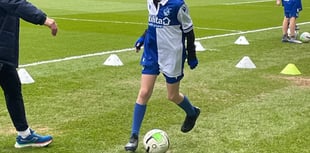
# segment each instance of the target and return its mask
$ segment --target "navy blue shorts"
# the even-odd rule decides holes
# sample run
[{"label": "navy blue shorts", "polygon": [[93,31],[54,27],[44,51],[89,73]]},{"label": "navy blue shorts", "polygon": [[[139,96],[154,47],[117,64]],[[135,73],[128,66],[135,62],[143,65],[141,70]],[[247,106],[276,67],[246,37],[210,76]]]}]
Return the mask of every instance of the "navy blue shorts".
[{"label": "navy blue shorts", "polygon": [[295,0],[291,0],[287,1],[283,1],[284,13],[284,14],[286,18],[291,18],[293,17],[298,18],[299,14],[299,9],[300,5],[299,7],[297,3]]},{"label": "navy blue shorts", "polygon": [[[160,73],[159,66],[158,64],[154,64],[152,65],[144,65],[142,70],[142,74],[157,75],[161,74]],[[180,76],[174,77],[169,77],[164,74],[163,75],[165,78],[167,83],[171,84],[179,82],[184,76],[183,72]]]}]

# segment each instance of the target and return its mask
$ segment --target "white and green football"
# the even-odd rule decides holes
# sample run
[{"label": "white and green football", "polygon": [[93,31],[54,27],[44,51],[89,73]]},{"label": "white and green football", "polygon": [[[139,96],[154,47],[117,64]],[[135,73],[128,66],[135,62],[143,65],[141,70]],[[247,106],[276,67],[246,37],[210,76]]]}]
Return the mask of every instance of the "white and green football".
[{"label": "white and green football", "polygon": [[300,40],[305,43],[306,43],[310,42],[310,33],[308,32],[303,32],[300,36]]}]

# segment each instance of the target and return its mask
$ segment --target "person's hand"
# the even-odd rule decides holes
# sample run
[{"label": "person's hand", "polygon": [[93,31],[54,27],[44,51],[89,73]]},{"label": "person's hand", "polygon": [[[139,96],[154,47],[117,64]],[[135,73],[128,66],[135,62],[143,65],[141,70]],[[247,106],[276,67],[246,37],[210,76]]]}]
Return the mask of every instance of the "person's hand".
[{"label": "person's hand", "polygon": [[188,43],[187,48],[187,62],[190,68],[191,70],[192,68],[192,70],[196,68],[198,64],[198,60],[196,54],[196,47],[193,41],[192,43]]},{"label": "person's hand", "polygon": [[140,51],[142,46],[143,46],[144,42],[144,36],[140,36],[142,37],[139,37],[135,44],[136,52],[139,52]]},{"label": "person's hand", "polygon": [[56,36],[58,29],[57,25],[55,21],[55,20],[48,17],[47,17],[44,24],[45,25],[51,29],[51,34],[54,36]]},{"label": "person's hand", "polygon": [[277,0],[276,3],[278,6],[281,4],[281,0]]},{"label": "person's hand", "polygon": [[191,70],[192,68],[192,70],[196,68],[198,64],[198,60],[196,56],[195,57],[187,58],[187,62],[190,68]]}]

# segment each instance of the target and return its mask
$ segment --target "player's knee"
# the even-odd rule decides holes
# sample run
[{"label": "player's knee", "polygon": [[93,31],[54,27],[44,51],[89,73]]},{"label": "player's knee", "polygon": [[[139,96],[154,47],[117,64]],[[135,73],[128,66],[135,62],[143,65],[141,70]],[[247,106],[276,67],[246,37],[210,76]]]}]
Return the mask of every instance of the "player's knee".
[{"label": "player's knee", "polygon": [[150,97],[152,93],[152,91],[150,90],[140,90],[139,93],[139,99],[141,99],[147,101]]}]

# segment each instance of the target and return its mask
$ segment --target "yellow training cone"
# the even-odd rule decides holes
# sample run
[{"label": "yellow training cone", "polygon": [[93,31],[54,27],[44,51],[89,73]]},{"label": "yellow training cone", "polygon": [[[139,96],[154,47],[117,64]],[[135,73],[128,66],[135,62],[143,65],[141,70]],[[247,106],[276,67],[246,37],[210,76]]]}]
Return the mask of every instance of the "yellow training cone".
[{"label": "yellow training cone", "polygon": [[279,73],[290,75],[300,75],[301,73],[298,69],[294,64],[289,64]]}]

